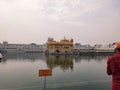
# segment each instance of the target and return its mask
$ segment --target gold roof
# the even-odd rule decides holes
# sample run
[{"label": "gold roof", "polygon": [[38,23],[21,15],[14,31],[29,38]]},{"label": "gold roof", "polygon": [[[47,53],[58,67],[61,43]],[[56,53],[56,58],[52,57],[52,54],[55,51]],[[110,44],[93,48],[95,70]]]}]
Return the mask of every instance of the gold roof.
[{"label": "gold roof", "polygon": [[64,37],[61,41],[60,39],[60,42],[69,42],[69,40]]}]

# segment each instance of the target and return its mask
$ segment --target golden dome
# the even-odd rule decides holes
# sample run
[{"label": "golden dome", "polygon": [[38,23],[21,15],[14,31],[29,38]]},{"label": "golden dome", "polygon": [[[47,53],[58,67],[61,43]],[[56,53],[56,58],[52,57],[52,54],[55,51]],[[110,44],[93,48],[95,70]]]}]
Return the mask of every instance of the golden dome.
[{"label": "golden dome", "polygon": [[62,40],[59,41],[63,42],[69,42],[69,40],[64,37]]}]

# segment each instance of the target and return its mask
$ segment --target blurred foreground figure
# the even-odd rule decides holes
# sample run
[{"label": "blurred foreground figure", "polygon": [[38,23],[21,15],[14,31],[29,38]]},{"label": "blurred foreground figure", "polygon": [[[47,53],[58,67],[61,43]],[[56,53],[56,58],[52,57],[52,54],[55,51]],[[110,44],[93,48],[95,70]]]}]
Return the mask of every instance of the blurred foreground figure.
[{"label": "blurred foreground figure", "polygon": [[113,43],[115,44],[116,48],[115,47],[116,53],[114,55],[109,57],[107,63],[107,73],[108,75],[112,75],[112,90],[120,90],[120,42],[115,42],[117,43]]}]

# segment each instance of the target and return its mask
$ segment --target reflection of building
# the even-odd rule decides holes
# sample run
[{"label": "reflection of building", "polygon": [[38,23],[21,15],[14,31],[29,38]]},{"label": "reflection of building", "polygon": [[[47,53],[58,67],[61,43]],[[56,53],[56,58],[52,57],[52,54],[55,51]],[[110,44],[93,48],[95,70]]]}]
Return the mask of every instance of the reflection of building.
[{"label": "reflection of building", "polygon": [[64,55],[57,55],[59,56],[53,55],[47,55],[46,57],[46,61],[48,68],[51,68],[52,69],[56,67],[59,67],[64,70],[64,71],[69,69],[73,70],[73,59],[69,54],[68,56]]},{"label": "reflection of building", "polygon": [[60,40],[60,42],[55,41],[53,38],[49,38],[47,44],[48,45],[47,48],[48,48],[47,53],[50,54],[69,54],[73,53],[71,52],[73,49],[73,39],[69,40],[67,40],[64,36],[64,39]]},{"label": "reflection of building", "polygon": [[20,61],[18,60],[23,61],[25,60],[30,62],[34,62],[38,60],[38,61],[46,59],[45,58],[45,57],[43,53],[30,53],[20,52],[17,52],[13,53],[3,53],[3,57],[1,61],[2,64],[4,64],[8,61],[10,60],[15,61]]}]

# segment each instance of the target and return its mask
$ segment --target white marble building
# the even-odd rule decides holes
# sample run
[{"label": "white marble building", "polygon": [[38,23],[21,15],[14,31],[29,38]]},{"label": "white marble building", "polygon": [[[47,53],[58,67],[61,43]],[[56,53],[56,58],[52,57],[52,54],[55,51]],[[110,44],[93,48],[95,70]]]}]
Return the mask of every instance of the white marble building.
[{"label": "white marble building", "polygon": [[9,52],[19,51],[32,52],[41,52],[45,51],[46,47],[46,45],[45,44],[41,45],[38,45],[34,43],[28,44],[12,44],[5,41],[2,42],[4,43],[0,43],[0,50],[3,50]]}]

